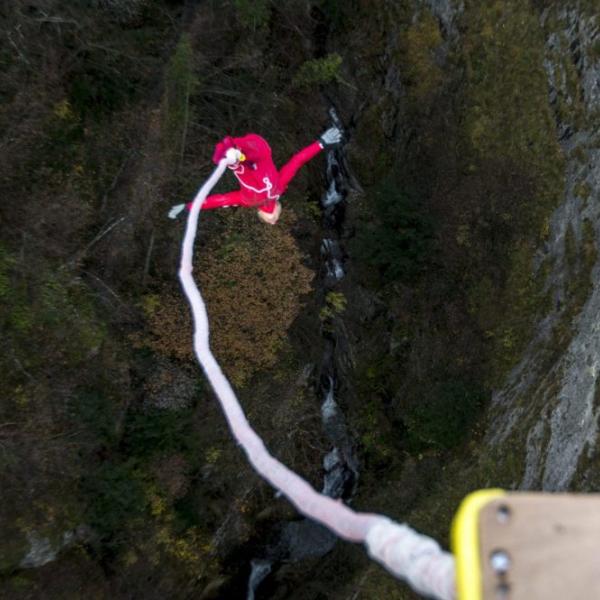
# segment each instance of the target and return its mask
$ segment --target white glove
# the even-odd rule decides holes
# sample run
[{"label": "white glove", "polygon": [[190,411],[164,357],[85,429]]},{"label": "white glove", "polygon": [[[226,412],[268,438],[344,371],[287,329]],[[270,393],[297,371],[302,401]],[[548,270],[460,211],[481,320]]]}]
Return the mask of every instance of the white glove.
[{"label": "white glove", "polygon": [[178,217],[179,213],[183,211],[185,208],[185,204],[177,204],[179,205],[174,205],[171,209],[168,214],[169,219],[175,219]]},{"label": "white glove", "polygon": [[322,134],[319,139],[323,147],[335,145],[341,142],[342,138],[342,134],[340,130],[336,127],[331,127]]}]

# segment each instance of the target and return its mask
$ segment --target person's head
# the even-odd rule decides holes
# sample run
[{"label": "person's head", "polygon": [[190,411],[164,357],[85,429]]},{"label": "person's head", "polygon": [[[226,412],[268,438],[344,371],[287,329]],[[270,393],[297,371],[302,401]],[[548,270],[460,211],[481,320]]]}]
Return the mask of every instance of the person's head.
[{"label": "person's head", "polygon": [[244,155],[235,143],[233,137],[227,136],[220,142],[216,145],[215,150],[213,156],[213,163],[218,164],[226,155],[228,150],[233,149],[238,150],[240,156],[239,161],[232,165],[230,165],[230,168],[236,168],[239,164],[239,162],[243,162],[245,159]]},{"label": "person's head", "polygon": [[228,149],[234,146],[232,138],[226,136],[222,141],[218,142],[215,148],[212,159],[213,163],[218,164],[220,160],[224,157]]}]

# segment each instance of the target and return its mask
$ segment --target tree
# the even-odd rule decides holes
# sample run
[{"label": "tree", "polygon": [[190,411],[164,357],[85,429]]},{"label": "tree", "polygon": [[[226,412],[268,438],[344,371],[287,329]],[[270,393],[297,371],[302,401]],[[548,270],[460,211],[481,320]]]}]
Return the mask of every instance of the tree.
[{"label": "tree", "polygon": [[[290,211],[284,211],[282,219],[276,227],[268,227],[258,221],[252,210],[228,211],[224,231],[208,239],[206,246],[198,250],[195,259],[198,284],[207,305],[211,327],[211,345],[216,356],[226,372],[237,385],[242,385],[258,370],[271,367],[277,361],[277,352],[283,345],[288,328],[300,311],[302,295],[309,292],[313,273],[302,264],[302,256],[289,230],[294,218]],[[193,360],[191,323],[187,305],[180,293],[175,281],[155,295],[147,296],[145,310],[152,334],[147,343],[158,352],[184,360]]]}]

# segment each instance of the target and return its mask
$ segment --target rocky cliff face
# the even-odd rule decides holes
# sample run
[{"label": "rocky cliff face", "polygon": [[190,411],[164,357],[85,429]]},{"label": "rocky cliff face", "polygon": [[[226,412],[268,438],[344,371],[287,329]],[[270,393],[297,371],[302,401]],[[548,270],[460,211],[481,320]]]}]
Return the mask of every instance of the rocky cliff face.
[{"label": "rocky cliff face", "polygon": [[510,374],[502,388],[494,396],[488,438],[492,445],[500,447],[510,439],[517,442],[510,452],[524,453],[525,459],[522,479],[514,484],[523,489],[564,490],[572,488],[585,490],[591,460],[596,454],[599,409],[597,389],[600,359],[600,270],[596,260],[600,230],[600,160],[598,118],[600,107],[600,58],[597,51],[600,35],[598,20],[573,9],[562,9],[555,15],[547,11],[542,17],[548,33],[545,64],[549,86],[549,100],[556,112],[557,132],[567,162],[563,200],[550,219],[548,241],[538,251],[535,268],[549,267],[545,290],[551,299],[551,309],[537,325],[535,335],[522,359]]}]

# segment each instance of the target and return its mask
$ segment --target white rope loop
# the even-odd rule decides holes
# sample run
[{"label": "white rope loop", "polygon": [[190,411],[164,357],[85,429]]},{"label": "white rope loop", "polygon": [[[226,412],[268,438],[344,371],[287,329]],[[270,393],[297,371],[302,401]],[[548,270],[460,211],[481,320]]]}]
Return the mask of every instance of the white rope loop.
[{"label": "white rope loop", "polygon": [[220,403],[233,435],[244,450],[250,463],[260,475],[289,499],[299,512],[324,525],[344,539],[366,544],[369,555],[396,576],[405,580],[418,592],[439,600],[454,600],[454,561],[451,555],[441,550],[436,542],[415,532],[405,525],[400,525],[380,515],[355,512],[341,502],[319,493],[306,481],[270,455],[261,439],[250,426],[230,384],[211,352],[209,345],[209,323],[205,304],[193,278],[193,248],[201,205],[228,166],[235,163],[238,158],[228,153],[201,188],[195,197],[188,220],[182,247],[182,254],[179,276],[185,293],[191,306],[194,325],[194,347],[195,353]]}]

